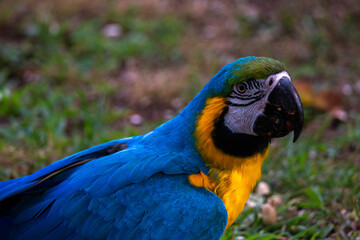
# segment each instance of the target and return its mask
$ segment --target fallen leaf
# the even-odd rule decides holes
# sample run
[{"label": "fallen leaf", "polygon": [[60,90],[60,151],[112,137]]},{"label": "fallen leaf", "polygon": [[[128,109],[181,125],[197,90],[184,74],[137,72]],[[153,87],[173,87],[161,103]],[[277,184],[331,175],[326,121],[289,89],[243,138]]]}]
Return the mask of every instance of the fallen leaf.
[{"label": "fallen leaf", "polygon": [[307,82],[299,80],[293,83],[298,92],[304,107],[311,107],[327,112],[335,119],[342,121],[347,121],[347,114],[343,107],[343,103],[341,94],[337,91],[333,90],[326,90],[315,92],[311,84]]}]

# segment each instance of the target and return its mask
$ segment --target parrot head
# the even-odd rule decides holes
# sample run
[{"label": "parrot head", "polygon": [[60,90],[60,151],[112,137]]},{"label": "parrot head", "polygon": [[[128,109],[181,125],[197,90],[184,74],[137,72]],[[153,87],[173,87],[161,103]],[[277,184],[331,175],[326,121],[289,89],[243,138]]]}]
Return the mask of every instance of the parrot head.
[{"label": "parrot head", "polygon": [[239,66],[236,62],[232,65],[233,71],[229,73],[227,85],[231,88],[226,93],[228,109],[224,117],[224,125],[230,130],[235,133],[242,133],[257,136],[274,138],[277,137],[282,137],[294,130],[294,143],[298,138],[302,129],[304,119],[302,105],[298,94],[291,82],[291,79],[283,64],[275,60],[268,58],[255,58],[243,63]]},{"label": "parrot head", "polygon": [[246,57],[238,60],[223,67],[209,82],[204,89],[207,93],[207,98],[205,106],[198,120],[196,133],[198,139],[202,139],[200,145],[213,145],[224,153],[238,157],[248,157],[265,150],[272,139],[282,137],[294,132],[293,142],[297,140],[302,130],[304,118],[302,104],[298,94],[291,82],[291,78],[283,64],[271,58],[259,57]]}]

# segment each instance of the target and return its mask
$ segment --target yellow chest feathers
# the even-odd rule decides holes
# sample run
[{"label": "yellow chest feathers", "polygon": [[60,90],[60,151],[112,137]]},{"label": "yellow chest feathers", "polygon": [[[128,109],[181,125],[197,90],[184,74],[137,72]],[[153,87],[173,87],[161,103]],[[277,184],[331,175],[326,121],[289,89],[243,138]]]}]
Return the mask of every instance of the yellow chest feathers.
[{"label": "yellow chest feathers", "polygon": [[226,208],[228,215],[227,229],[233,223],[241,212],[254,186],[261,176],[261,166],[268,153],[268,148],[265,152],[256,154],[250,157],[244,158],[235,157],[224,153],[215,147],[211,134],[214,127],[214,119],[220,116],[225,105],[225,98],[213,98],[207,101],[207,105],[198,120],[195,135],[197,147],[209,169],[209,177],[202,172],[189,176],[189,182],[193,185],[199,187],[203,187],[216,194],[223,202]]},{"label": "yellow chest feathers", "polygon": [[254,157],[244,160],[242,166],[238,168],[230,170],[219,170],[214,168],[210,169],[209,176],[206,175],[202,172],[188,176],[191,184],[197,187],[203,187],[217,195],[223,202],[228,214],[227,228],[234,222],[243,209],[246,202],[249,197],[252,190],[256,183],[261,178],[261,166],[267,155],[268,151],[262,155],[258,155]]}]

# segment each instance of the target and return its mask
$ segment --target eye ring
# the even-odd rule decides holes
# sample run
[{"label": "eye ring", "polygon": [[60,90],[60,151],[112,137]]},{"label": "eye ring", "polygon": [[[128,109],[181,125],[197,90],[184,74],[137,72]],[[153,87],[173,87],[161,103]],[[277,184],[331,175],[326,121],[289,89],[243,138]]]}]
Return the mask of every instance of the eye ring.
[{"label": "eye ring", "polygon": [[241,84],[237,85],[237,91],[240,93],[245,93],[247,89],[247,88],[245,84]]}]

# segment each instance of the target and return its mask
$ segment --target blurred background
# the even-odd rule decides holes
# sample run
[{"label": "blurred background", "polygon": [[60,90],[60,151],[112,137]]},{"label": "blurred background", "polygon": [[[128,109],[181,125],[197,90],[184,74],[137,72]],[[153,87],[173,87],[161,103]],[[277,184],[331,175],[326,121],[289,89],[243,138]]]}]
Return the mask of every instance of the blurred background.
[{"label": "blurred background", "polygon": [[264,165],[262,180],[238,220],[225,234],[223,239],[360,239],[360,173],[360,77],[360,0],[320,1],[307,0],[281,1],[251,0],[237,1],[182,0],[176,1],[150,0],[64,0],[60,1],[42,0],[0,0],[0,181],[29,174],[61,158],[91,146],[115,139],[144,133],[176,115],[222,66],[241,57],[251,55],[272,57],[285,63],[299,92],[305,107],[305,130],[296,144],[291,144],[291,136],[273,142],[270,154]]}]

